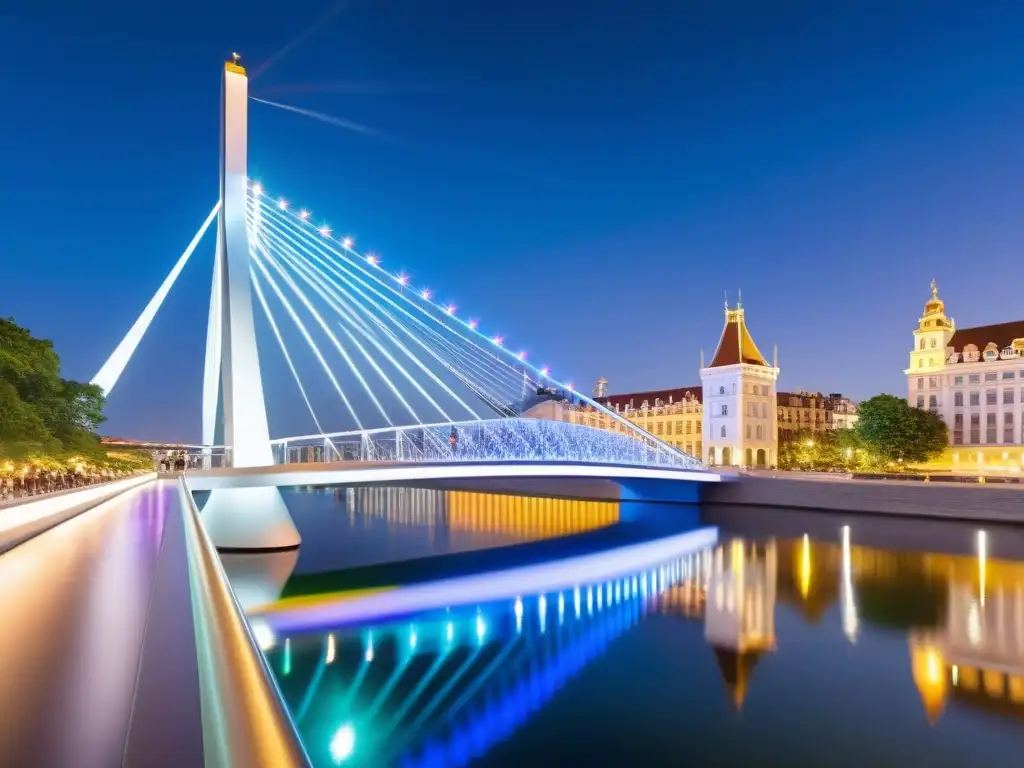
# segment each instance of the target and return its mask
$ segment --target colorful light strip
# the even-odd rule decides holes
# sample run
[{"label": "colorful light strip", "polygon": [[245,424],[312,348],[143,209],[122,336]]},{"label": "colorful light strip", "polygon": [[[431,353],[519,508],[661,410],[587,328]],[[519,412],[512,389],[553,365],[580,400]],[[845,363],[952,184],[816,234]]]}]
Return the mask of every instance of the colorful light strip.
[{"label": "colorful light strip", "polygon": [[368,622],[390,617],[444,608],[478,604],[515,597],[524,593],[557,591],[574,588],[580,584],[628,575],[679,557],[711,547],[718,542],[718,528],[708,527],[647,542],[620,547],[612,550],[547,562],[540,564],[419,584],[344,601],[331,601],[316,605],[274,607],[252,614],[266,620],[276,632],[290,632]]}]

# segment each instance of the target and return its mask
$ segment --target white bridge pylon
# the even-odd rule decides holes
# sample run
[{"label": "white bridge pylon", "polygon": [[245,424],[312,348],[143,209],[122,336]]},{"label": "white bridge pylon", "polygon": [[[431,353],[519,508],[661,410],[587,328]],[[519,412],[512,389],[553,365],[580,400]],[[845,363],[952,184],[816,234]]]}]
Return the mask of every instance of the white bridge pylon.
[{"label": "white bridge pylon", "polygon": [[[248,82],[246,71],[236,62],[224,63],[222,94],[220,201],[216,249],[213,272],[203,391],[203,444],[230,446],[232,466],[243,468],[272,465],[273,459],[254,323],[250,274],[251,267],[247,223],[247,138]],[[212,492],[202,512],[203,522],[214,544],[221,549],[244,550],[286,549],[299,546],[301,539],[277,488],[266,487]]]}]

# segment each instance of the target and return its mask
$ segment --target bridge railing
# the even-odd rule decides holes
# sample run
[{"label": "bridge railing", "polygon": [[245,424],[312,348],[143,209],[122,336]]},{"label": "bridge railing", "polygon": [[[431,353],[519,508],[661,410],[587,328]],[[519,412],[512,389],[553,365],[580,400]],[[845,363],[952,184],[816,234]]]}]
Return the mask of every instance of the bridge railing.
[{"label": "bridge railing", "polygon": [[701,469],[699,460],[641,433],[625,434],[567,422],[528,418],[498,419],[392,428],[304,436],[273,441],[275,463],[330,462],[334,461],[443,462],[491,461],[566,461],[686,469]]}]

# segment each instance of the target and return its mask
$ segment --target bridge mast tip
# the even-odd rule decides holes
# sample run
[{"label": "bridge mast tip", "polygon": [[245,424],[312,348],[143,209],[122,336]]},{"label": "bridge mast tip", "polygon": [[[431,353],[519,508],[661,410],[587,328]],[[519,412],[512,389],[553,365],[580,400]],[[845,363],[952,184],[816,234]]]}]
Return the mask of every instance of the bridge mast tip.
[{"label": "bridge mast tip", "polygon": [[241,55],[236,52],[231,54],[231,60],[225,62],[225,69],[227,71],[243,75],[246,75],[246,70],[240,65]]}]

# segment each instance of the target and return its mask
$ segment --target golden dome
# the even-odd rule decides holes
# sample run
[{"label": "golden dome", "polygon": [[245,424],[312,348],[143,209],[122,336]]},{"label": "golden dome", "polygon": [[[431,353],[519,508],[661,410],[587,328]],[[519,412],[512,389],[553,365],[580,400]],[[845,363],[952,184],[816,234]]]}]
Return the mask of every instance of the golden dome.
[{"label": "golden dome", "polygon": [[938,296],[936,281],[933,279],[931,282],[931,291],[932,295],[930,300],[925,303],[925,314],[928,315],[944,313],[944,303]]}]

